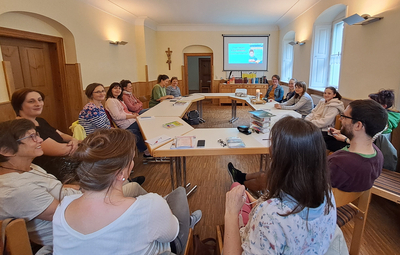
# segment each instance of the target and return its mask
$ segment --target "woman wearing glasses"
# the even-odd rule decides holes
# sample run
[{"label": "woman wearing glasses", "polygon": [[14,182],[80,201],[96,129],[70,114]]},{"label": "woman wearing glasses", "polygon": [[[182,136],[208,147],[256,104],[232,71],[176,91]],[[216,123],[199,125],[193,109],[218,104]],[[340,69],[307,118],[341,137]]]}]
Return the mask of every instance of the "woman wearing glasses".
[{"label": "woman wearing glasses", "polygon": [[110,122],[106,115],[105,110],[101,102],[105,99],[106,94],[105,89],[103,85],[98,83],[91,83],[86,88],[85,93],[89,100],[89,103],[86,104],[82,110],[79,115],[79,124],[83,126],[87,135],[91,134],[97,129],[103,128],[104,129],[110,129]]},{"label": "woman wearing glasses", "polygon": [[79,141],[71,136],[60,131],[51,126],[47,121],[42,118],[38,117],[42,112],[44,105],[44,95],[42,92],[28,88],[24,88],[14,92],[12,96],[11,103],[18,119],[23,118],[27,119],[33,122],[43,141],[41,146],[44,153],[42,156],[35,158],[34,163],[45,169],[50,173],[56,176],[59,180],[63,180],[65,174],[60,170],[65,161],[65,157],[72,155],[78,146]]},{"label": "woman wearing glasses", "polygon": [[[35,254],[48,254],[51,250],[53,243],[53,230],[52,225],[53,215],[61,199],[65,196],[76,194],[81,194],[80,186],[68,184],[63,185],[55,176],[49,174],[42,168],[32,163],[33,158],[40,157],[43,153],[42,146],[44,142],[35,129],[37,128],[33,122],[22,118],[20,119],[0,123],[0,221],[9,218],[21,218],[25,219],[30,239],[33,242],[45,246],[46,253],[42,250]],[[147,193],[136,183],[128,183],[125,180],[122,190],[125,195],[130,197]]]},{"label": "woman wearing glasses", "polygon": [[35,130],[36,126],[32,121],[25,119],[18,119],[16,120],[0,123],[0,221],[9,218],[22,218],[26,220],[27,228],[29,235],[31,241],[41,245],[52,245],[52,218],[58,204],[59,196],[69,195],[80,193],[78,185],[66,185],[62,188],[61,182],[37,165],[32,164],[32,160],[43,155],[42,145],[44,144],[43,140]]}]

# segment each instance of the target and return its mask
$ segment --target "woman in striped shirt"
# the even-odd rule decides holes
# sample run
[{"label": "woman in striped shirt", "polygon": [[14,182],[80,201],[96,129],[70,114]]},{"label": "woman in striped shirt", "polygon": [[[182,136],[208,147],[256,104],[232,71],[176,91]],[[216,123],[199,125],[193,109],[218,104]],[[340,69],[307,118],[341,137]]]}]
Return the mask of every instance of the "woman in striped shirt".
[{"label": "woman in striped shirt", "polygon": [[105,100],[106,93],[103,85],[98,83],[92,83],[87,86],[85,93],[89,100],[89,103],[86,104],[82,110],[79,115],[79,124],[83,126],[87,135],[91,134],[97,129],[110,129],[110,122],[106,115],[105,110],[101,102],[101,101]]}]

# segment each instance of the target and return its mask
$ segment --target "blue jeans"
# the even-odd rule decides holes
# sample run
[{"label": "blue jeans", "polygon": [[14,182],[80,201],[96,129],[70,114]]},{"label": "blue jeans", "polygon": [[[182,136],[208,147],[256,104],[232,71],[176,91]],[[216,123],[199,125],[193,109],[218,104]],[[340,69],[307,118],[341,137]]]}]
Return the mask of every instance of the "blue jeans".
[{"label": "blue jeans", "polygon": [[133,133],[136,137],[136,145],[138,149],[140,152],[144,152],[147,148],[144,141],[140,130],[138,126],[137,122],[132,123],[127,129],[129,131]]}]

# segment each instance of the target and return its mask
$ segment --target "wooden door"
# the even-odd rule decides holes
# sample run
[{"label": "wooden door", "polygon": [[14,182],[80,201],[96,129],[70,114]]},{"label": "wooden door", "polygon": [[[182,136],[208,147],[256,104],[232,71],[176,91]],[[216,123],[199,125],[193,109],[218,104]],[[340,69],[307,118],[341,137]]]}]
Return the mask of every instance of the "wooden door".
[{"label": "wooden door", "polygon": [[199,90],[204,93],[210,93],[211,91],[211,59],[209,58],[199,58]]},{"label": "wooden door", "polygon": [[52,63],[51,49],[51,43],[4,37],[0,37],[0,43],[2,55],[4,61],[10,61],[15,85],[15,89],[25,88],[31,88],[41,91],[45,96],[45,102],[43,111],[41,115],[46,120],[54,127],[58,129],[63,129],[61,119],[57,116],[64,116],[62,102],[62,96],[58,87],[54,73],[57,72],[52,66],[57,66],[57,63]]}]

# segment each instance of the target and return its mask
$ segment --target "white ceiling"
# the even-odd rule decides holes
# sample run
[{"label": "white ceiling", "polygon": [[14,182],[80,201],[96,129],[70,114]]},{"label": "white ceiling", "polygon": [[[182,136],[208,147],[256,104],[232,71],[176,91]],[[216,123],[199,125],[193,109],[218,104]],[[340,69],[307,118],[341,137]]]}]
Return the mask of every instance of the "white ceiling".
[{"label": "white ceiling", "polygon": [[80,0],[86,3],[118,17],[131,23],[135,23],[139,20],[144,20],[149,21],[156,26],[191,25],[238,26],[277,26],[282,27],[287,25],[304,12],[321,0],[221,0]]}]

